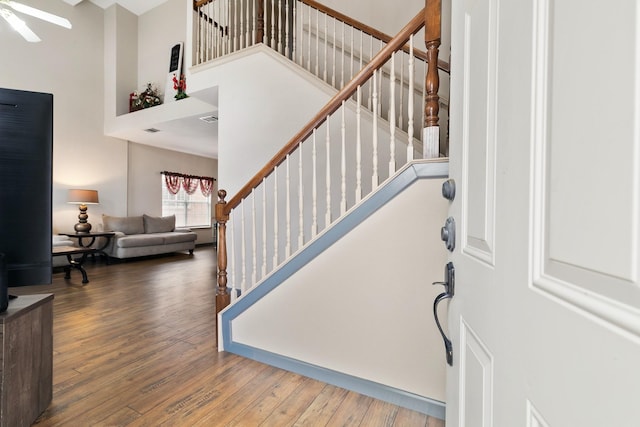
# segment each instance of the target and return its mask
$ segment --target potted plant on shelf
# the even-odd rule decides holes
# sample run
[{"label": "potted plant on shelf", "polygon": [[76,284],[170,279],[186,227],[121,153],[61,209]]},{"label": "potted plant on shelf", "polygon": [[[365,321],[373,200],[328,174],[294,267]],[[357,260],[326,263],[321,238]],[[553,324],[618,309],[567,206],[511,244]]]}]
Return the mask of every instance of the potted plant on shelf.
[{"label": "potted plant on shelf", "polygon": [[180,79],[179,80],[174,72],[173,77],[174,88],[177,92],[176,95],[173,97],[177,100],[183,99],[189,97],[186,93],[186,78],[184,75],[180,75]]},{"label": "potted plant on shelf", "polygon": [[130,93],[130,112],[137,111],[141,109],[147,108],[162,104],[162,102],[158,94],[157,88],[153,87],[151,83],[147,83],[147,87],[144,91],[139,94],[136,92]]}]

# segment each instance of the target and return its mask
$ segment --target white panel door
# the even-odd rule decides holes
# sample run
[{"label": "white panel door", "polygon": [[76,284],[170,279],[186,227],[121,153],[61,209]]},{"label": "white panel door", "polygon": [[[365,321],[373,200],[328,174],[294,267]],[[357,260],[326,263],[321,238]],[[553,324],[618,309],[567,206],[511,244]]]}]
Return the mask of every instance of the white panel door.
[{"label": "white panel door", "polygon": [[457,224],[456,247],[449,257],[456,268],[455,295],[449,304],[449,331],[453,340],[454,362],[447,375],[447,426],[640,426],[640,172],[640,4],[635,0],[622,0],[611,3],[593,0],[452,0],[452,44],[450,172],[458,187],[449,212]]}]

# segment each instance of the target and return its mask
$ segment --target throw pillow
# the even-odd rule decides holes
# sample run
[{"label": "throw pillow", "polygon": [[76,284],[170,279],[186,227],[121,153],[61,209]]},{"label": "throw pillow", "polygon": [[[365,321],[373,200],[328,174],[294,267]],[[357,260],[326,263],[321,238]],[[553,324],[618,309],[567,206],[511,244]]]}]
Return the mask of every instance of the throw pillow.
[{"label": "throw pillow", "polygon": [[128,235],[133,234],[140,234],[144,233],[144,225],[142,216],[124,217],[119,217],[104,215],[102,216],[103,222],[103,227],[105,231],[118,231]]},{"label": "throw pillow", "polygon": [[145,214],[143,215],[144,227],[145,233],[153,233],[170,232],[174,231],[175,227],[175,215],[168,216],[164,217],[153,217]]}]

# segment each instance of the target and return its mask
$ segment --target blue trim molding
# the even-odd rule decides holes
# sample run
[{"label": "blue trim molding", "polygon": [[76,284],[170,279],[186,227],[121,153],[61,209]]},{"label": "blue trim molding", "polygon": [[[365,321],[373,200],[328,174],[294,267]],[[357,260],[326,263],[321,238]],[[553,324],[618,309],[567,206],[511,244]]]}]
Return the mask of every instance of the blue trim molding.
[{"label": "blue trim molding", "polygon": [[373,193],[343,217],[321,233],[312,242],[235,303],[220,313],[224,350],[236,354],[350,390],[420,412],[441,419],[445,418],[445,403],[342,373],[236,342],[233,339],[232,323],[234,319],[290,277],[308,263],[416,181],[423,179],[439,179],[448,177],[448,161],[418,161],[410,163],[383,184]]}]

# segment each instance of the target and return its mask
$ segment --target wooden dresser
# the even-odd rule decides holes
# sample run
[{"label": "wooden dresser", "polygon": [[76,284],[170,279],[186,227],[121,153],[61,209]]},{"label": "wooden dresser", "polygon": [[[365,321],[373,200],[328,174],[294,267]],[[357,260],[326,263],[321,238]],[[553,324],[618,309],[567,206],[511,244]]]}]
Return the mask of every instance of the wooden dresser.
[{"label": "wooden dresser", "polygon": [[53,338],[52,333],[53,311],[53,294],[43,294],[39,295],[26,295],[10,300],[8,310],[0,315],[0,427],[10,427],[31,426],[36,419],[48,406],[52,399],[52,370]]}]

